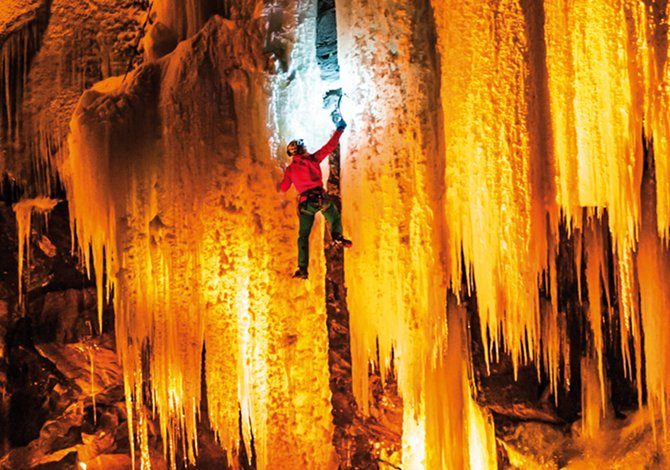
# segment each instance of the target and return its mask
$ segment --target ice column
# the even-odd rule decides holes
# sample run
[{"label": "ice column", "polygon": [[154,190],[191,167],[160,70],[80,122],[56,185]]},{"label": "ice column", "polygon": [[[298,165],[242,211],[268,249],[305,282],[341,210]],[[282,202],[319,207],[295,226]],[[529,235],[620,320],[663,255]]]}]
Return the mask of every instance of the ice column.
[{"label": "ice column", "polygon": [[[436,17],[442,76],[441,84],[446,166],[445,174],[447,190],[445,203],[449,236],[450,280],[455,292],[459,292],[463,274],[470,289],[476,289],[483,340],[491,346],[486,352],[486,360],[502,346],[510,352],[515,366],[540,357],[540,309],[538,291],[542,273],[548,269],[547,224],[543,196],[535,182],[533,159],[540,157],[532,151],[531,140],[539,138],[531,133],[528,109],[528,41],[523,9],[517,0],[494,3],[432,2]],[[545,331],[557,331],[555,327]]]},{"label": "ice column", "polygon": [[606,209],[617,262],[617,276],[622,324],[631,335],[639,335],[636,317],[636,292],[633,253],[637,240],[639,227],[640,189],[642,170],[642,133],[643,100],[638,87],[633,33],[635,29],[628,23],[637,2],[612,2],[601,0],[585,3],[572,3],[559,0],[545,1],[545,29],[548,77],[556,169],[557,201],[570,224],[581,225],[581,207],[589,208],[589,217],[597,217]]},{"label": "ice column", "polygon": [[[174,465],[177,451],[192,463],[197,454],[196,423],[199,418],[203,348],[209,419],[223,445],[235,459],[238,440],[238,412],[241,408],[245,439],[253,432],[259,468],[326,468],[332,456],[324,295],[318,267],[324,263],[315,256],[313,279],[303,284],[289,278],[295,263],[296,218],[294,204],[278,196],[273,186],[281,175],[269,147],[267,57],[263,50],[266,31],[264,18],[233,21],[215,17],[195,36],[180,44],[171,55],[137,69],[125,82],[115,78],[99,84],[83,95],[72,123],[69,157],[61,168],[71,203],[72,224],[85,255],[91,245],[94,258],[86,260],[99,274],[106,265],[107,293],[113,285],[116,316],[117,349],[123,364],[130,425],[138,439],[143,466],[149,466],[147,419],[156,415],[166,454]],[[146,401],[143,391],[148,382],[151,397]]]},{"label": "ice column", "polygon": [[[462,444],[470,441],[462,432],[470,428],[471,416],[455,403],[469,404],[471,400],[467,375],[468,361],[461,356],[458,345],[445,357],[447,341],[451,349],[452,334],[447,335],[446,308],[446,264],[443,251],[445,244],[444,182],[445,162],[441,130],[439,65],[434,45],[435,31],[432,10],[428,2],[402,2],[393,4],[383,1],[348,0],[337,4],[338,41],[342,86],[349,103],[351,130],[343,152],[342,192],[346,227],[354,241],[354,248],[346,254],[346,276],[350,311],[354,393],[364,411],[368,410],[368,367],[373,364],[385,378],[393,356],[403,406],[402,468],[440,468],[435,465],[467,462],[468,452],[460,449],[453,455],[452,441]],[[454,406],[445,406],[444,393],[452,393]]]}]

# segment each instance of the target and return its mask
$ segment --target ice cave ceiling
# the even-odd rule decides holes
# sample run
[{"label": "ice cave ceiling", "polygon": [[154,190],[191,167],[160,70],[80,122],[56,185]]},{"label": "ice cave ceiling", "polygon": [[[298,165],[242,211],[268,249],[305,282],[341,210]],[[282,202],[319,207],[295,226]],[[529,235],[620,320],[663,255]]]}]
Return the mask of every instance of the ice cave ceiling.
[{"label": "ice cave ceiling", "polygon": [[[669,468],[670,366],[670,118],[667,1],[650,0],[0,0],[0,468],[220,468],[303,469]],[[295,191],[282,195],[274,189],[289,161],[286,143],[301,137],[312,152],[331,137],[335,102],[348,124],[339,147],[322,164],[325,187],[342,214],[351,249],[334,244],[321,215],[311,236],[309,280],[294,279],[298,225]]]}]

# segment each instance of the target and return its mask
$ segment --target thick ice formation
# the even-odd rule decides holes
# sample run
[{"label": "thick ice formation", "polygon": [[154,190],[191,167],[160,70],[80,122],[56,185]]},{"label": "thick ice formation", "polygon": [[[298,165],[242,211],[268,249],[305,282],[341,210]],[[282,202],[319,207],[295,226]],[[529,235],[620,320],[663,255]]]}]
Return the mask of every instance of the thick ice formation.
[{"label": "thick ice formation", "polygon": [[[441,82],[446,168],[445,174],[446,186],[445,205],[448,223],[449,271],[452,289],[458,293],[464,275],[470,289],[476,289],[482,332],[495,352],[503,344],[510,351],[515,365],[540,357],[541,317],[555,318],[555,312],[540,313],[538,286],[543,271],[548,271],[547,220],[545,213],[542,175],[545,169],[538,169],[542,156],[533,134],[535,129],[527,90],[533,86],[529,76],[529,64],[524,53],[530,46],[524,9],[518,1],[505,1],[498,4],[471,5],[460,2],[434,2],[441,62]],[[546,325],[545,331],[556,330],[555,325]]]},{"label": "thick ice formation", "polygon": [[[443,277],[458,295],[463,278],[476,298],[489,362],[501,346],[510,353],[515,366],[532,361],[547,370],[553,390],[570,383],[566,315],[560,308],[556,260],[561,220],[576,246],[579,297],[587,309],[590,328],[583,372],[585,431],[593,433],[608,410],[604,328],[618,312],[624,365],[643,398],[643,372],[648,387],[649,405],[659,418],[667,416],[667,360],[642,363],[643,351],[647,358],[667,355],[669,341],[664,309],[667,248],[657,234],[667,234],[667,144],[664,104],[667,31],[660,6],[631,1],[574,3],[559,1],[447,2],[387,4],[386,2],[338,2],[338,26],[344,91],[355,101],[353,134],[349,141],[343,179],[345,214],[357,244],[347,260],[356,396],[366,407],[367,362],[375,359],[377,342],[383,375],[394,349],[400,390],[405,401],[404,452],[422,447],[436,451],[421,418],[431,400],[429,381],[418,360],[435,357],[426,340],[446,341],[434,326],[443,324]],[[643,131],[654,136],[655,168],[659,183],[655,190],[642,184]],[[422,464],[422,454],[402,455],[405,465]],[[607,250],[614,252],[613,272],[609,272]],[[610,292],[607,279],[614,278],[616,292]],[[586,286],[581,286],[581,268],[586,269]]]},{"label": "thick ice formation", "polygon": [[[332,456],[322,257],[317,256],[321,243],[313,243],[311,280],[303,284],[288,277],[295,262],[294,243],[296,226],[293,203],[277,196],[274,186],[280,175],[269,149],[267,56],[263,53],[264,23],[262,19],[231,21],[215,17],[198,34],[181,44],[170,56],[136,70],[124,83],[120,77],[102,82],[83,95],[72,123],[70,154],[63,167],[75,231],[85,256],[90,243],[94,257],[86,262],[95,271],[99,286],[114,288],[118,351],[123,365],[131,426],[139,440],[143,464],[148,464],[144,383],[149,381],[153,406],[158,416],[166,453],[174,460],[178,445],[191,462],[197,452],[196,431],[201,395],[201,364],[203,343],[209,418],[223,445],[233,456],[237,448],[239,408],[247,442],[252,428],[259,468],[325,468]],[[143,356],[149,368],[142,369]]]},{"label": "thick ice formation", "polygon": [[459,468],[467,464],[469,448],[475,456],[477,422],[468,411],[472,405],[467,363],[461,364],[460,320],[456,321],[456,330],[447,337],[446,310],[446,264],[443,253],[446,232],[444,179],[445,161],[441,133],[439,64],[434,46],[435,30],[430,5],[407,2],[395,5],[392,13],[384,2],[367,2],[352,0],[337,4],[338,38],[343,89],[352,103],[352,130],[346,146],[342,178],[345,224],[355,243],[347,258],[346,270],[351,326],[354,391],[364,410],[368,407],[368,364],[375,361],[378,349],[382,378],[390,366],[392,357],[397,371],[398,389],[403,398],[403,468]]}]

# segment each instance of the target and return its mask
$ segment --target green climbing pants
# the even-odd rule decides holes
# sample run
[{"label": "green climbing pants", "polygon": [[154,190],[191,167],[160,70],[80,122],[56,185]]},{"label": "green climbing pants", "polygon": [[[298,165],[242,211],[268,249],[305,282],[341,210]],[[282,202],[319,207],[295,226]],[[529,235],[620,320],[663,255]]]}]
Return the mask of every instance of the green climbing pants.
[{"label": "green climbing pants", "polygon": [[331,235],[335,237],[342,234],[342,226],[340,213],[335,205],[326,198],[323,205],[316,204],[306,201],[299,203],[299,227],[298,250],[298,267],[307,269],[309,262],[309,238],[314,221],[315,216],[320,210],[331,228]]}]

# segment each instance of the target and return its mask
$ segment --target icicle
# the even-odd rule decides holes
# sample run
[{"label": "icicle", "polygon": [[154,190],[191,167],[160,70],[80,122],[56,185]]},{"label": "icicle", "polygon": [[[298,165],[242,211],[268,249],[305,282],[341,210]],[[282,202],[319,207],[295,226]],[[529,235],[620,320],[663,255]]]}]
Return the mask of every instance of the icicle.
[{"label": "icicle", "polygon": [[[24,257],[26,254],[26,244],[29,249],[29,242],[31,221],[32,207],[23,205],[15,205],[14,210],[16,213],[16,218],[18,241],[18,302],[21,307],[23,304],[23,275]],[[27,256],[27,263],[29,266],[29,256]]]},{"label": "icicle", "polygon": [[[606,283],[609,278],[606,259],[605,244],[603,234],[602,222],[596,218],[588,221],[584,229],[584,245],[586,256],[586,279],[588,294],[588,303],[587,316],[591,333],[589,344],[589,353],[595,356],[595,361],[591,360],[588,364],[582,363],[582,382],[585,378],[591,380],[591,371],[585,371],[583,367],[591,367],[594,361],[597,370],[598,386],[600,393],[600,406],[603,414],[608,406],[607,385],[604,357],[605,353],[605,342],[602,329],[603,317],[608,311],[611,304],[609,295],[606,291],[607,310],[603,313],[602,304],[603,290],[601,286]],[[594,389],[594,384],[583,384],[583,387],[588,386],[588,392]],[[589,400],[589,406],[594,405]]]},{"label": "icicle", "polygon": [[23,281],[24,257],[26,266],[30,267],[30,243],[31,223],[33,211],[46,214],[52,210],[59,201],[45,197],[31,199],[23,199],[11,206],[16,214],[16,219],[18,242],[18,304],[22,310],[24,301]]},{"label": "icicle", "polygon": [[539,149],[532,143],[543,137],[534,135],[538,130],[528,122],[526,93],[528,69],[525,53],[527,42],[524,13],[518,1],[498,2],[495,6],[487,3],[471,4],[455,2],[432,2],[436,17],[442,76],[442,107],[444,115],[444,140],[446,147],[446,208],[449,234],[450,276],[453,291],[460,291],[463,264],[470,289],[476,288],[483,339],[490,339],[490,350],[485,351],[487,365],[491,360],[491,353],[502,346],[510,351],[516,372],[520,365],[539,356],[540,335],[538,281],[547,264],[546,223],[544,196],[530,181],[540,182],[543,171],[533,165],[531,159]]},{"label": "icicle", "polygon": [[607,383],[602,381],[600,376],[598,359],[586,356],[581,359],[581,407],[582,413],[581,424],[582,436],[588,439],[596,438],[600,430],[609,410],[603,402],[602,397],[608,392]]},{"label": "icicle", "polygon": [[[558,389],[561,377],[560,374],[561,360],[565,360],[569,356],[568,352],[567,337],[568,334],[565,316],[559,312],[555,303],[543,302],[542,307],[541,332],[543,343],[543,353],[542,357],[547,371],[550,389],[554,396],[555,403],[557,404],[558,396]],[[564,370],[569,368],[564,365]]]}]

